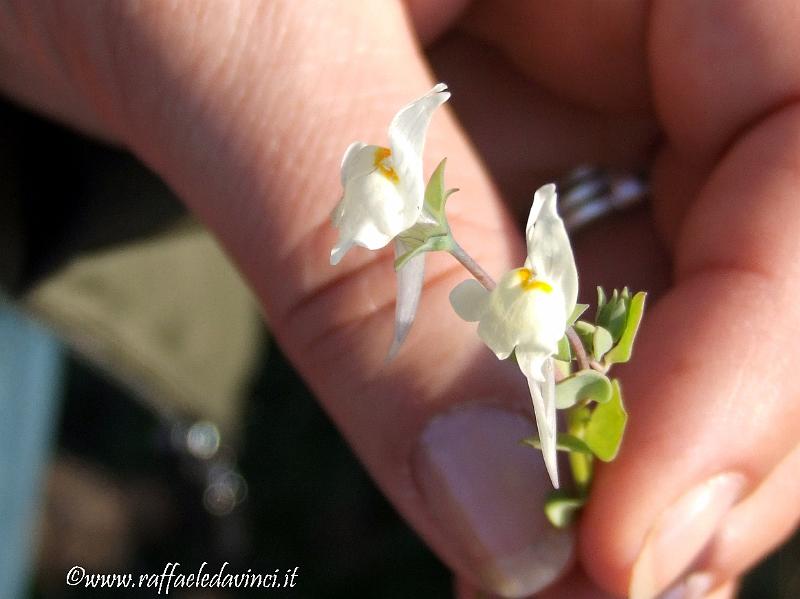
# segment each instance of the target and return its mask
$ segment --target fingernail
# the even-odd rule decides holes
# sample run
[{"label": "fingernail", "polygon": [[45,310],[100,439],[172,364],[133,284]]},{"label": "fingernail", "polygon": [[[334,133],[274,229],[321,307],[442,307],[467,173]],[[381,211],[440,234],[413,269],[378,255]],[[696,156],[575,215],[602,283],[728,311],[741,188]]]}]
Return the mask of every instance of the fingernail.
[{"label": "fingernail", "polygon": [[740,496],[745,484],[745,477],[737,473],[726,473],[715,476],[687,492],[661,515],[646,537],[644,546],[633,568],[629,594],[631,599],[653,599],[668,587],[697,557],[714,534],[720,522]]},{"label": "fingernail", "polygon": [[547,586],[558,577],[570,562],[574,543],[573,531],[555,529],[544,516],[543,505],[551,486],[540,453],[519,445],[519,441],[535,433],[532,422],[520,415],[494,407],[473,405],[459,408],[433,419],[422,434],[413,465],[420,490],[443,535],[456,552],[449,556],[464,573],[473,572],[475,581],[487,590],[504,597],[525,597]]},{"label": "fingernail", "polygon": [[714,586],[715,578],[711,573],[702,571],[691,574],[659,595],[657,599],[703,599]]}]

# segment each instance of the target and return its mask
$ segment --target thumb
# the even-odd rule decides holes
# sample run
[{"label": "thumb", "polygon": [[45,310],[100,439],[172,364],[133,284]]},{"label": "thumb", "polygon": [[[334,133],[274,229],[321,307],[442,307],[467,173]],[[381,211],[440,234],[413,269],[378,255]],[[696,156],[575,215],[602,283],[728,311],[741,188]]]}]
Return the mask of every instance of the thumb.
[{"label": "thumb", "polygon": [[[343,150],[355,139],[386,146],[386,129],[394,111],[430,88],[433,82],[399,3],[386,1],[333,3],[308,0],[266,3],[156,0],[105,4],[83,3],[60,23],[80,40],[66,56],[75,63],[76,83],[101,119],[160,174],[219,238],[261,300],[277,338],[387,496],[450,567],[473,583],[507,596],[525,596],[551,583],[571,560],[572,533],[552,530],[541,511],[550,484],[539,454],[517,444],[534,431],[525,380],[515,366],[497,362],[471,329],[450,312],[447,293],[467,275],[447,256],[431,257],[417,322],[398,358],[388,367],[383,361],[393,330],[395,286],[391,251],[354,251],[335,269],[327,261],[336,236],[328,217],[340,194],[338,167]],[[521,263],[522,244],[479,161],[447,109],[434,116],[425,153],[427,174],[438,159],[448,156],[448,182],[464,190],[450,201],[450,218],[457,239],[494,275]]]}]

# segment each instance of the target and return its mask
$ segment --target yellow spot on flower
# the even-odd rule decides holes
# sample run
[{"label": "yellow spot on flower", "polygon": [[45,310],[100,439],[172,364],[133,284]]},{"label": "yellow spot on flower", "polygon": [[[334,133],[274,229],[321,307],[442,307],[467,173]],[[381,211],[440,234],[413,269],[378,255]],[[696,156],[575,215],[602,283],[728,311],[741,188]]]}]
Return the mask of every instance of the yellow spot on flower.
[{"label": "yellow spot on flower", "polygon": [[384,147],[380,147],[375,150],[374,157],[374,165],[379,172],[390,181],[394,183],[398,183],[400,178],[392,167],[386,165],[385,162],[392,154],[391,149]]},{"label": "yellow spot on flower", "polygon": [[549,283],[535,278],[535,273],[527,268],[521,268],[517,270],[517,276],[519,279],[520,284],[525,291],[530,291],[539,290],[547,293],[551,293],[553,289]]}]

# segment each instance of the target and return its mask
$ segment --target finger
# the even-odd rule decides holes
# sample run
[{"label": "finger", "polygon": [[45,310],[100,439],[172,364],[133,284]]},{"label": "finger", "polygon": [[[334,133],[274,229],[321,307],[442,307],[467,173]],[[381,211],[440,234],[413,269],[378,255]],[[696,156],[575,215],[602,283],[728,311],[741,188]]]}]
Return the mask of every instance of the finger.
[{"label": "finger", "polygon": [[[630,428],[619,460],[600,471],[583,522],[581,543],[583,563],[594,579],[612,592],[623,593],[630,584],[633,599],[655,596],[689,568],[723,523],[730,509],[750,494],[792,449],[800,431],[798,389],[793,372],[793,333],[800,323],[797,296],[798,253],[795,232],[800,223],[796,194],[800,173],[796,157],[800,151],[800,108],[784,104],[770,112],[776,97],[770,92],[769,45],[779,46],[776,67],[781,72],[780,54],[797,42],[779,27],[757,51],[762,59],[748,81],[766,80],[754,93],[740,76],[719,79],[713,93],[725,94],[726,102],[718,103],[702,80],[708,72],[717,75],[718,54],[697,52],[681,78],[673,77],[671,88],[656,77],[664,106],[671,106],[668,94],[690,100],[685,106],[714,106],[716,130],[702,125],[708,135],[724,136],[739,131],[733,141],[708,140],[670,149],[679,156],[672,164],[696,164],[698,156],[725,145],[730,147],[697,192],[678,228],[675,243],[675,288],[651,310],[638,343],[636,365],[624,371],[623,381],[630,408]],[[730,45],[723,74],[733,62],[745,73],[751,68],[748,37],[736,37],[737,29],[716,30],[732,16],[711,18],[705,8],[714,5],[721,11],[741,11],[747,3],[705,3],[702,8],[691,2],[673,12],[678,3],[661,3],[663,21],[654,21],[654,40],[659,38],[658,27],[680,27],[685,35],[672,38],[672,53],[703,38]],[[732,551],[758,555],[747,536],[730,541]],[[779,541],[786,529],[766,526],[758,543]],[[701,125],[698,111],[687,111],[679,126]],[[771,509],[782,512],[791,496],[776,496]],[[652,61],[670,61],[670,47],[663,45]],[[749,110],[732,109],[731,98],[739,98]],[[669,195],[655,195],[654,204],[673,202]],[[678,133],[676,124],[666,131],[669,140]],[[751,103],[755,94],[764,104]],[[668,176],[682,177],[677,169]],[[732,126],[734,118],[745,120]]]},{"label": "finger", "polygon": [[416,34],[422,44],[427,46],[451,27],[453,23],[469,5],[469,0],[404,0]]},{"label": "finger", "polygon": [[701,599],[733,599],[737,596],[738,584],[734,580],[733,582],[729,582],[720,586]]},{"label": "finger", "polygon": [[640,0],[628,0],[610,3],[591,0],[572,0],[553,2],[517,2],[513,0],[475,2],[465,18],[465,26],[467,30],[497,47],[527,75],[563,99],[593,109],[616,112],[627,111],[646,111],[650,103],[645,45],[645,34],[647,26],[647,3]]},{"label": "finger", "polygon": [[[631,427],[620,460],[599,475],[585,523],[586,542],[593,547],[591,573],[609,583],[625,587],[635,553],[659,514],[693,487],[721,472],[740,472],[752,487],[788,452],[797,436],[797,390],[786,349],[800,317],[795,304],[796,263],[793,228],[800,225],[794,195],[798,173],[783,166],[800,151],[800,110],[777,116],[742,140],[721,165],[703,191],[691,217],[686,221],[678,263],[679,283],[650,314],[639,343],[638,358],[647,368],[626,371],[625,388],[631,399]],[[666,583],[688,565],[712,534],[739,491],[732,479],[724,484],[710,483],[681,505],[677,520],[696,510],[705,528],[694,522],[690,533],[703,533],[690,544],[676,532],[673,560],[658,584]],[[597,559],[598,543],[612,555],[613,568],[603,559]],[[759,193],[763,212],[748,210],[751,196]],[[702,347],[702,362],[686,358]],[[701,513],[696,507],[711,498],[710,509]],[[764,164],[760,172],[750,172],[752,163]],[[624,522],[611,529],[604,522]],[[714,202],[718,210],[703,213]],[[688,235],[689,227],[697,227],[694,235]],[[767,348],[754,356],[755,347]]]},{"label": "finger", "polygon": [[613,596],[598,587],[588,578],[583,570],[575,568],[566,576],[557,583],[536,596],[536,599],[561,599],[567,597],[571,599],[612,599]]},{"label": "finger", "polygon": [[786,540],[796,528],[800,517],[800,485],[797,481],[797,473],[800,469],[800,445],[785,457],[760,485],[725,517],[710,544],[695,564],[687,578],[695,577],[707,581],[710,586],[715,586],[718,581],[730,580],[739,576]]},{"label": "finger", "polygon": [[657,111],[668,132],[671,145],[696,163],[707,164],[718,158],[720,153],[756,121],[796,99],[800,84],[796,35],[800,15],[796,3],[783,0],[773,3],[767,11],[764,4],[754,0],[733,3],[716,0],[702,3],[661,1],[652,3],[650,40],[653,92]]},{"label": "finger", "polygon": [[452,106],[469,133],[506,198],[519,206],[520,212],[528,213],[530,189],[560,177],[580,164],[599,164],[606,167],[642,172],[649,166],[659,133],[654,120],[647,115],[631,114],[611,116],[564,101],[514,66],[502,52],[467,34],[452,32],[429,49],[429,56],[439,77],[447,81],[453,91]]},{"label": "finger", "polygon": [[770,10],[763,10],[763,5],[750,1],[731,6],[727,3],[715,1],[700,5],[664,2],[654,3],[650,19],[654,24],[648,44],[651,50],[652,79],[657,112],[668,133],[670,143],[664,150],[653,174],[656,193],[671,200],[656,204],[656,215],[667,240],[674,239],[688,207],[714,163],[743,131],[789,103],[797,96],[800,81],[797,75],[796,28],[799,17],[793,4],[781,1]]},{"label": "finger", "polygon": [[[88,101],[85,89],[79,89],[73,70],[65,67],[69,62],[76,68],[81,68],[76,46],[71,46],[64,40],[54,41],[61,36],[58,26],[64,7],[55,2],[27,2],[16,0],[3,3],[0,7],[0,90],[5,95],[18,101],[31,108],[67,123],[72,127],[108,141],[120,142],[116,134]],[[71,61],[64,60],[65,54],[71,54]]]},{"label": "finger", "polygon": [[[446,293],[465,276],[446,259],[430,259],[429,283],[404,352],[387,368],[383,361],[393,326],[394,277],[390,253],[354,252],[335,270],[327,262],[335,237],[327,218],[339,195],[338,164],[343,148],[356,139],[380,142],[395,110],[430,87],[431,80],[398,4],[390,2],[327,2],[219,3],[190,1],[167,3],[155,2],[88,4],[64,17],[61,31],[78,31],[77,41],[112,26],[102,53],[83,66],[91,99],[121,131],[132,148],[168,181],[221,240],[264,304],[277,337],[387,495],[451,567],[472,581],[511,596],[525,595],[551,582],[571,558],[572,536],[549,527],[540,510],[549,487],[540,456],[517,443],[533,431],[525,381],[513,365],[497,363],[473,332],[450,312]],[[448,155],[448,182],[465,190],[450,202],[455,234],[491,273],[521,262],[522,246],[478,160],[446,109],[435,117],[427,145],[428,173],[437,158]]]},{"label": "finger", "polygon": [[724,584],[711,586],[707,580],[700,578],[696,578],[675,586],[661,595],[659,599],[733,599],[737,596],[738,584],[735,582],[729,582]]},{"label": "finger", "polygon": [[[612,599],[611,595],[596,587],[580,569],[571,570],[555,584],[535,595],[535,599]],[[487,596],[479,589],[471,585],[463,579],[456,577],[454,588],[454,595],[456,599],[494,599]]]},{"label": "finger", "polygon": [[698,165],[694,161],[679,153],[669,145],[664,145],[659,151],[650,170],[651,197],[668,199],[651,204],[652,214],[659,238],[665,246],[674,252],[685,215],[699,193],[709,174],[713,165]]}]

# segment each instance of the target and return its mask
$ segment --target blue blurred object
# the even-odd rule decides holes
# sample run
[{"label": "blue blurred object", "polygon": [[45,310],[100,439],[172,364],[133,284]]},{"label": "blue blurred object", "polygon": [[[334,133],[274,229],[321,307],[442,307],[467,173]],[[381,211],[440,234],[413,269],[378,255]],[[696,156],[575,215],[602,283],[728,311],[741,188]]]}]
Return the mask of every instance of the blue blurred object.
[{"label": "blue blurred object", "polygon": [[52,435],[56,421],[64,352],[58,341],[43,328],[0,299],[0,599],[12,599],[22,596],[29,579],[33,547],[32,539],[46,465],[53,440]]}]

